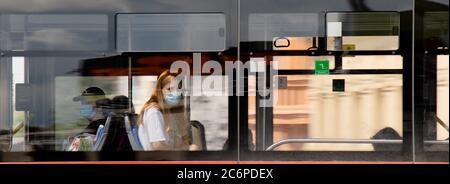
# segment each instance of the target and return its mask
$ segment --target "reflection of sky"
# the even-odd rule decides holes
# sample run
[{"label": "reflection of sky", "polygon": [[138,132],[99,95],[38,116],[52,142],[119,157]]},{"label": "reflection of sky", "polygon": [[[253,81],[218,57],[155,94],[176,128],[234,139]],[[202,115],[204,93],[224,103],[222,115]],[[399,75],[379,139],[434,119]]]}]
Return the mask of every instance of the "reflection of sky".
[{"label": "reflection of sky", "polygon": [[8,21],[5,31],[12,35],[6,35],[11,40],[6,49],[37,50],[106,50],[108,45],[108,19],[106,15],[96,15],[86,14],[80,15],[70,14],[56,14],[52,15],[5,15],[4,19]]},{"label": "reflection of sky", "polygon": [[438,3],[443,5],[447,5],[448,7],[449,3],[449,0],[427,0],[430,2]]},{"label": "reflection of sky", "polygon": [[249,14],[249,41],[261,41],[272,40],[273,37],[282,36],[319,36],[319,15],[310,13],[279,13],[275,14]]},{"label": "reflection of sky", "polygon": [[23,83],[24,81],[24,57],[14,57],[12,58],[13,68],[13,83]]},{"label": "reflection of sky", "polygon": [[15,88],[15,84],[20,83],[24,83],[24,57],[13,57],[12,60],[13,66],[12,64],[13,72],[13,90],[14,92],[12,93],[13,95],[12,100],[13,98],[13,106],[15,103]]},{"label": "reflection of sky", "polygon": [[195,97],[191,97],[191,120],[196,120],[203,124],[205,129],[205,133],[207,145],[207,150],[221,150],[225,141],[228,137],[228,96],[216,97],[197,96]]},{"label": "reflection of sky", "polygon": [[[313,12],[324,11],[344,11],[353,10],[357,8],[352,6],[352,0],[289,0],[246,0],[241,2],[241,10],[243,13],[250,12]],[[374,10],[383,10],[387,11],[392,10],[407,10],[412,8],[412,0],[401,0],[393,2],[392,0],[354,0],[362,5],[366,5],[369,9]]]},{"label": "reflection of sky", "polygon": [[117,17],[117,49],[120,51],[157,51],[161,52],[174,51],[221,51],[225,50],[225,35],[220,35],[220,30],[225,30],[226,24],[224,14],[213,14],[137,14],[133,15],[127,14],[119,14]]},{"label": "reflection of sky", "polygon": [[97,0],[93,1],[89,0],[74,0],[70,1],[58,0],[15,0],[13,1],[0,1],[0,7],[5,7],[7,10],[10,9],[18,11],[33,12],[59,10],[63,9],[67,10],[74,9],[103,9],[107,8],[120,10],[125,11],[131,9],[127,1],[119,0]]},{"label": "reflection of sky", "polygon": [[102,12],[144,12],[148,11],[161,12],[161,10],[170,11],[184,11],[204,9],[216,10],[226,8],[231,2],[220,0],[210,0],[206,1],[202,0],[169,0],[171,1],[163,0],[94,0],[96,1],[88,0],[15,0],[13,1],[0,1],[0,11],[4,9],[12,11],[38,12],[49,11],[64,11],[87,12],[97,11]]}]

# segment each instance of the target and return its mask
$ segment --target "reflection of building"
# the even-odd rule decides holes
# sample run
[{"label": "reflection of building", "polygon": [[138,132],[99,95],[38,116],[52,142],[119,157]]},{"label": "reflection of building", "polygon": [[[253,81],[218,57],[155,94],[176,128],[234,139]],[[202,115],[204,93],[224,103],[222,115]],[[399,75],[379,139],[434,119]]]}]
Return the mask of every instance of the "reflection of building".
[{"label": "reflection of building", "polygon": [[[315,138],[368,139],[382,129],[386,127],[393,127],[401,136],[403,123],[403,74],[365,74],[361,71],[361,74],[319,75],[287,75],[288,82],[287,89],[278,89],[278,103],[273,106],[273,143],[290,138]],[[403,69],[403,60],[401,56],[391,55],[389,56],[361,56],[343,57],[342,64],[342,69],[366,70],[371,69],[379,70],[390,69]],[[329,60],[331,69],[335,69],[335,61],[333,57],[319,56],[315,57],[303,56],[278,56],[273,59],[278,62],[277,69],[290,70],[296,69],[305,70],[314,70],[315,60]],[[371,144],[337,144],[311,143],[309,144],[288,144],[278,147],[276,150],[374,150]],[[249,127],[255,132],[255,97],[249,94]],[[333,92],[332,88],[333,79],[345,79],[345,92]],[[352,41],[359,46],[374,42],[369,39]],[[397,43],[389,37],[382,43]],[[256,85],[255,78],[250,77],[249,85]],[[382,50],[385,45],[376,45],[374,50]],[[254,90],[255,86],[248,87]],[[397,47],[396,44],[389,47]]]},{"label": "reflection of building", "polygon": [[[448,114],[449,110],[449,56],[447,55],[440,55],[442,56],[438,56],[437,63],[437,115],[448,127],[449,123],[449,118]],[[437,132],[437,139],[440,140],[446,139],[450,136],[449,135],[448,131],[443,128],[444,127],[438,125]]]},{"label": "reflection of building", "polygon": [[[279,99],[277,104],[274,108],[274,142],[289,138],[335,138],[358,139],[368,139],[381,129],[385,127],[391,127],[401,134],[402,130],[402,75],[348,75],[314,76],[288,76],[288,89],[282,89],[278,90]],[[290,144],[277,148],[281,150],[367,150],[373,149],[370,145],[326,144]],[[346,92],[332,92],[332,79],[345,79]],[[254,114],[250,120],[250,127],[254,126]],[[249,112],[253,114],[255,111],[251,109]],[[249,99],[254,102],[254,97]]]},{"label": "reflection of building", "polygon": [[[346,75],[344,76],[322,77],[317,77],[312,80],[312,88],[310,91],[310,95],[312,113],[311,123],[309,127],[308,137],[327,138],[369,139],[372,136],[385,127],[391,127],[401,134],[402,130],[403,109],[402,108],[402,75]],[[340,144],[328,145],[326,144],[314,145],[309,144],[305,149],[319,149],[323,150],[338,149],[362,150],[371,149],[371,145],[350,145]],[[346,92],[331,92],[331,78],[345,79],[346,85]]]}]

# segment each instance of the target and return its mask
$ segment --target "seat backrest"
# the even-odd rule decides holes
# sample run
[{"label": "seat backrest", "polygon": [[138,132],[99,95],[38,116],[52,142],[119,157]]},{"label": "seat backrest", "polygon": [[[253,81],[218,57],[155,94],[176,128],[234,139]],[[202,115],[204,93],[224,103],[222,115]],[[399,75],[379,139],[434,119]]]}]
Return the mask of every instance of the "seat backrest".
[{"label": "seat backrest", "polygon": [[103,144],[100,148],[99,150],[104,151],[132,151],[132,149],[129,141],[127,136],[125,124],[124,119],[124,115],[111,113],[111,121],[108,129],[105,130],[106,136],[105,134],[105,139]]},{"label": "seat backrest", "polygon": [[138,137],[138,126],[136,125],[137,115],[135,114],[130,114],[126,116],[125,117],[125,126],[128,138],[132,148],[135,151],[141,151],[143,150],[143,146],[142,146]]},{"label": "seat backrest", "polygon": [[205,131],[204,126],[198,121],[192,121],[190,122],[191,126],[192,142],[192,143],[197,145],[200,146],[201,150],[207,150],[207,146],[206,142]]},{"label": "seat backrest", "polygon": [[109,130],[111,126],[112,115],[108,116],[106,121],[105,124],[104,129],[103,127],[102,133],[100,133],[98,138],[96,138],[97,140],[92,149],[94,151],[98,151],[102,150],[103,147],[105,143],[106,138],[108,134]]}]

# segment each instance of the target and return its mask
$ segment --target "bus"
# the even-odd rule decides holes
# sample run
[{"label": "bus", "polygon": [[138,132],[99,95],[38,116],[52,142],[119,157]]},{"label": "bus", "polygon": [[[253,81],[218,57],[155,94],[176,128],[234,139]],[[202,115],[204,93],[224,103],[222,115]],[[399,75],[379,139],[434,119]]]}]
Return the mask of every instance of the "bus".
[{"label": "bus", "polygon": [[[224,163],[448,163],[449,112],[449,41],[448,0],[210,0],[154,0],[140,1],[128,0],[66,1],[62,0],[40,1],[18,0],[13,1],[1,0],[0,6],[0,162],[50,163],[97,162],[101,161],[137,163],[141,162]],[[143,142],[144,123],[143,119],[152,95],[157,93],[162,74],[168,71],[177,75],[182,99],[176,103],[182,107],[163,110],[161,131],[181,145],[162,150],[148,149]],[[102,97],[89,103],[85,101],[90,94]]]}]

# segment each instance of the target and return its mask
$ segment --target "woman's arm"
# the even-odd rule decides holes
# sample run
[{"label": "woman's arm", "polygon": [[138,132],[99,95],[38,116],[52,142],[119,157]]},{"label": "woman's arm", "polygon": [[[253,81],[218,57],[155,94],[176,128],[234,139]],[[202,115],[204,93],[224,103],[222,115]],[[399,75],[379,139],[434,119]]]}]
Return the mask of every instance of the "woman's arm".
[{"label": "woman's arm", "polygon": [[167,145],[165,141],[159,141],[157,142],[153,142],[151,143],[153,150],[171,150],[171,148],[168,144]]},{"label": "woman's arm", "polygon": [[200,151],[201,149],[199,145],[195,144],[191,144],[189,147],[189,151]]}]

